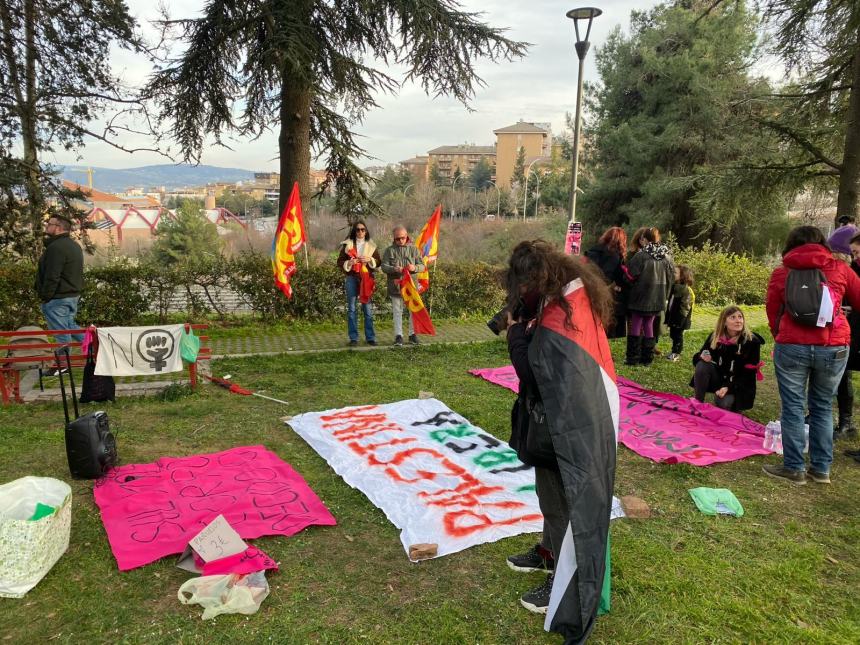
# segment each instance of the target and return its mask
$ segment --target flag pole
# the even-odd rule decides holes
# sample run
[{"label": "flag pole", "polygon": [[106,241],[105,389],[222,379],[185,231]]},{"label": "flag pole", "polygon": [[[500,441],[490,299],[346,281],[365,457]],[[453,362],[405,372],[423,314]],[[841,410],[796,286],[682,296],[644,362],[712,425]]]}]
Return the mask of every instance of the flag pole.
[{"label": "flag pole", "polygon": [[435,285],[435,272],[437,260],[434,260],[431,271],[432,275],[431,285],[430,290],[428,297],[428,315],[432,316],[432,307],[433,291],[432,285]]},{"label": "flag pole", "polygon": [[306,262],[306,269],[309,269],[308,251],[307,249],[308,245],[308,241],[306,239],[304,244],[303,244],[305,260]]}]

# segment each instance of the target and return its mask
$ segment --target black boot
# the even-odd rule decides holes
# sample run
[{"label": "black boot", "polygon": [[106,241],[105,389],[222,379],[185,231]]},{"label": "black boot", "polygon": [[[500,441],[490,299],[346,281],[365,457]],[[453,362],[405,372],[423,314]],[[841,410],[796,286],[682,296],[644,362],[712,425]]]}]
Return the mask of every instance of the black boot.
[{"label": "black boot", "polygon": [[838,440],[856,436],[857,430],[852,423],[852,418],[850,415],[840,414],[838,424],[834,431],[834,440]]},{"label": "black boot", "polygon": [[641,346],[641,364],[644,366],[649,366],[652,364],[654,357],[656,342],[656,338],[643,338]]},{"label": "black boot", "polygon": [[640,336],[635,337],[627,335],[627,348],[625,364],[631,366],[640,365],[640,358],[642,339]]}]

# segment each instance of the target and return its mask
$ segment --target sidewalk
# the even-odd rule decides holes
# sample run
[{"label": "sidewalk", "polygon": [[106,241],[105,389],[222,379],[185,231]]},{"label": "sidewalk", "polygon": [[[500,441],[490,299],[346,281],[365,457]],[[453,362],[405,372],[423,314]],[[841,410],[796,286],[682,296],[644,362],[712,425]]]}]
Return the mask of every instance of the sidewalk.
[{"label": "sidewalk", "polygon": [[[302,331],[291,334],[284,334],[262,337],[252,337],[213,339],[209,341],[213,359],[285,353],[304,353],[342,350],[346,351],[381,350],[393,348],[394,337],[392,324],[375,323],[377,346],[368,346],[361,336],[357,347],[349,347],[347,334],[345,329],[338,331]],[[454,344],[487,341],[492,340],[494,336],[484,323],[472,321],[465,322],[447,321],[436,325],[437,334],[433,336],[419,336],[421,345],[444,344]],[[409,346],[408,338],[404,337],[404,345]]]}]

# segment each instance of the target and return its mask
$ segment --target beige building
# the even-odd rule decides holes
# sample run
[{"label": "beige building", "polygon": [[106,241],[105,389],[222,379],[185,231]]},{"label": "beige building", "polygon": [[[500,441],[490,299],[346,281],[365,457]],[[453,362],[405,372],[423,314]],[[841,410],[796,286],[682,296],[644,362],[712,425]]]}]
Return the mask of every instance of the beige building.
[{"label": "beige building", "polygon": [[486,159],[491,168],[496,162],[496,150],[494,146],[462,145],[442,146],[429,151],[428,177],[431,172],[430,168],[436,166],[439,177],[445,180],[452,180],[458,168],[463,175],[468,175],[481,159]]},{"label": "beige building", "polygon": [[417,182],[425,182],[429,177],[429,156],[426,155],[422,156],[417,156],[407,160],[400,162],[401,167],[409,171]]},{"label": "beige building", "polygon": [[510,188],[512,176],[520,148],[524,148],[526,167],[533,162],[551,158],[552,139],[549,124],[538,124],[521,121],[513,125],[494,130],[496,137],[496,183],[501,188]]}]

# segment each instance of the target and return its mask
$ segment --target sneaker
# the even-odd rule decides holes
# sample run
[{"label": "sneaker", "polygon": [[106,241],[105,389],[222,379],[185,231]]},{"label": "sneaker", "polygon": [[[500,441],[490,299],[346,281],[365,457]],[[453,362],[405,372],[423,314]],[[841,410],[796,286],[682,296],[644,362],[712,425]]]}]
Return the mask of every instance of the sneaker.
[{"label": "sneaker", "polygon": [[413,334],[409,335],[409,342],[414,345],[416,345],[420,344],[419,340],[416,334]]},{"label": "sneaker", "polygon": [[666,360],[673,362],[677,362],[680,358],[680,354],[675,353],[671,353],[666,356]]},{"label": "sneaker", "polygon": [[394,343],[395,346],[402,346],[403,344],[403,339],[401,335],[397,335],[395,338]]},{"label": "sneaker", "polygon": [[371,346],[376,346],[377,344],[378,343],[374,340],[367,340],[367,344]]},{"label": "sneaker", "polygon": [[797,485],[806,485],[806,473],[803,471],[790,470],[781,465],[763,465],[763,472],[769,476],[777,479],[781,479]]},{"label": "sneaker", "polygon": [[51,368],[46,371],[43,371],[43,377],[56,377],[62,374],[68,374],[69,372],[68,368],[65,367],[60,369],[56,368]]},{"label": "sneaker", "polygon": [[534,613],[541,614],[546,614],[549,603],[553,581],[553,574],[549,574],[543,584],[525,593],[521,597],[520,602],[525,608]]},{"label": "sneaker", "polygon": [[350,340],[349,342],[349,346],[351,347],[355,347],[358,345],[358,341],[356,340]]},{"label": "sneaker", "polygon": [[546,552],[537,544],[525,553],[507,557],[507,564],[512,570],[520,572],[553,571],[554,567],[554,561],[552,557],[545,557],[541,552]]},{"label": "sneaker", "polygon": [[822,473],[811,469],[807,471],[808,478],[814,482],[822,484],[832,484],[828,473]]}]

